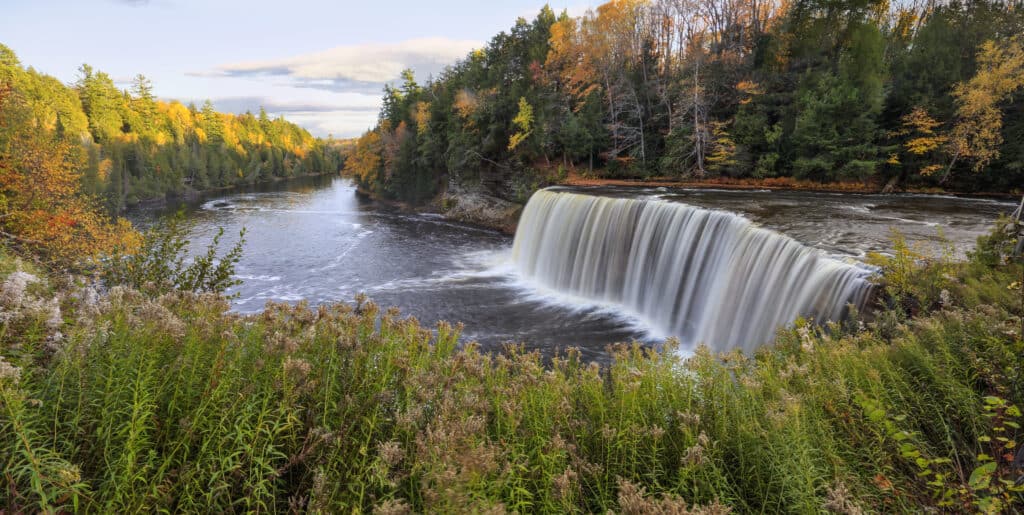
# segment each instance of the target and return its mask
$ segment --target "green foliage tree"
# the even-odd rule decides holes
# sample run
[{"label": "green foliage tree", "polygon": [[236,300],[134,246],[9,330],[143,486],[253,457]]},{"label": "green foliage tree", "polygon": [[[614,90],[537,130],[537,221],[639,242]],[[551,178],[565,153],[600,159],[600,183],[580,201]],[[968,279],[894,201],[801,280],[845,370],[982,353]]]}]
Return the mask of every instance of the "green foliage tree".
[{"label": "green foliage tree", "polygon": [[40,129],[47,135],[80,150],[84,158],[75,164],[83,191],[100,197],[110,210],[116,212],[135,202],[177,194],[186,191],[303,174],[337,173],[342,168],[344,144],[340,141],[315,139],[306,131],[280,118],[272,120],[262,108],[258,119],[251,114],[229,115],[217,112],[208,100],[201,110],[174,101],[166,102],[156,99],[151,81],[141,74],[136,76],[127,90],[119,90],[111,78],[87,65],[80,66],[78,80],[69,87],[50,77],[24,67],[10,48],[0,45],[0,82],[10,87],[28,111],[24,122]]},{"label": "green foliage tree", "polygon": [[[969,115],[968,108],[981,104],[960,91],[984,89],[986,61],[978,53],[987,40],[1004,49],[1013,35],[1024,32],[1024,11],[1000,0],[980,0],[915,6],[871,0],[798,0],[794,2],[691,2],[680,0],[612,0],[577,18],[543,9],[533,21],[523,19],[422,86],[407,73],[385,88],[378,128],[381,175],[365,186],[371,194],[413,202],[429,199],[445,183],[484,190],[516,202],[524,191],[544,185],[559,156],[563,170],[583,166],[597,174],[758,177],[792,177],[815,181],[851,181],[896,187],[901,184],[942,186],[942,174],[933,173],[936,160],[977,169],[976,174],[950,174],[957,190],[1013,188],[1024,176],[1024,103],[1016,96],[1000,93],[992,104],[998,117]],[[936,123],[930,135],[906,123],[918,108]],[[918,152],[923,137],[943,140],[942,148]],[[941,151],[959,145],[958,157],[938,159]],[[414,147],[399,131],[416,134]]]}]

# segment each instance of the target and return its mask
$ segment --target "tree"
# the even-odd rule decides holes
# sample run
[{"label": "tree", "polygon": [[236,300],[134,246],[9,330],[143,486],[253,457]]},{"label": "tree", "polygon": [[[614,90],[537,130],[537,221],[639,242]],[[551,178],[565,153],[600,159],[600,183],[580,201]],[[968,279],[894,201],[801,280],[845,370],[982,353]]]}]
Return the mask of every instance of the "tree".
[{"label": "tree", "polygon": [[0,235],[11,244],[28,248],[64,266],[81,264],[83,260],[113,251],[117,247],[131,249],[138,244],[138,235],[125,220],[112,221],[101,213],[97,201],[79,192],[81,181],[80,171],[84,166],[84,153],[78,144],[55,138],[45,128],[28,123],[31,113],[26,100],[8,84],[0,83]]},{"label": "tree", "polygon": [[345,173],[356,178],[362,187],[373,187],[377,182],[382,162],[381,153],[382,149],[381,134],[376,130],[365,132],[357,141],[355,147],[347,159],[344,169]]},{"label": "tree", "polygon": [[142,74],[138,74],[132,79],[131,94],[131,103],[132,109],[138,116],[140,123],[141,132],[149,134],[154,131],[157,121],[157,115],[158,107],[154,96],[152,92],[152,82]]},{"label": "tree", "polygon": [[527,101],[525,97],[520,97],[518,111],[517,115],[513,118],[512,123],[514,132],[509,140],[508,146],[508,150],[513,151],[525,140],[532,134],[534,122],[533,108]]},{"label": "tree", "polygon": [[95,72],[91,66],[84,64],[79,68],[80,76],[76,85],[81,100],[82,106],[89,121],[90,132],[95,140],[102,143],[113,141],[120,135],[123,124],[121,113],[122,96],[108,75],[102,72]]},{"label": "tree", "polygon": [[[931,157],[949,141],[949,137],[940,131],[942,123],[936,120],[922,107],[918,106],[902,118],[902,129],[895,134],[907,137],[903,145],[904,150],[911,156],[919,159]],[[939,163],[926,163],[917,172],[924,176],[928,176],[943,168]]]},{"label": "tree", "polygon": [[1001,130],[1003,125],[1001,105],[1009,95],[1024,85],[1024,36],[1019,35],[1002,42],[986,41],[977,52],[978,70],[973,78],[956,86],[952,92],[957,104],[957,116],[949,141],[950,163],[943,178],[945,182],[958,159],[962,158],[972,160],[972,170],[977,172],[983,169],[994,159],[999,156],[999,146],[1003,142]]}]

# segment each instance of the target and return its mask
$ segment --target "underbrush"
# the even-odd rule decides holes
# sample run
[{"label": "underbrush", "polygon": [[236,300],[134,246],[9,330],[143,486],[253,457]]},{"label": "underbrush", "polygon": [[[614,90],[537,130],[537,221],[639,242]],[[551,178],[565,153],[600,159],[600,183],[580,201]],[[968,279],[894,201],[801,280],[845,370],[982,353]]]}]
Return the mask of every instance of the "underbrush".
[{"label": "underbrush", "polygon": [[703,349],[683,360],[670,343],[660,352],[632,344],[614,347],[611,365],[586,364],[575,351],[548,361],[514,346],[495,356],[458,343],[460,327],[442,323],[432,330],[359,297],[354,303],[321,306],[270,304],[260,316],[236,316],[219,294],[114,288],[101,296],[87,285],[56,292],[39,277],[35,288],[20,288],[16,263],[1,259],[4,326],[0,339],[0,504],[10,511],[169,512],[257,511],[490,512],[726,513],[733,512],[919,512],[928,507],[955,512],[1022,510],[1024,500],[1013,460],[1020,446],[1024,389],[1020,263],[1006,257],[1007,232],[995,232],[965,264],[924,263],[904,249],[879,263],[888,274],[902,274],[870,324],[851,322],[820,327],[802,321],[755,355],[714,355]]}]

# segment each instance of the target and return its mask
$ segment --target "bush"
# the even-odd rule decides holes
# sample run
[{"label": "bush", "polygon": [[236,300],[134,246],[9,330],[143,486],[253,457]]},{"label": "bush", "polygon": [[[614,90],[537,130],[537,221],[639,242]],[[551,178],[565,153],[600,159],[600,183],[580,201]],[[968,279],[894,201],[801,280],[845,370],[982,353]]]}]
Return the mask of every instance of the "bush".
[{"label": "bush", "polygon": [[180,212],[175,216],[163,220],[146,232],[140,249],[129,254],[117,253],[106,260],[100,271],[103,280],[109,285],[123,285],[156,294],[172,291],[224,293],[227,289],[240,283],[234,276],[235,265],[241,258],[245,240],[245,229],[240,230],[239,239],[234,246],[221,256],[217,256],[224,230],[220,228],[205,252],[189,260],[187,229],[184,224],[184,214]]}]

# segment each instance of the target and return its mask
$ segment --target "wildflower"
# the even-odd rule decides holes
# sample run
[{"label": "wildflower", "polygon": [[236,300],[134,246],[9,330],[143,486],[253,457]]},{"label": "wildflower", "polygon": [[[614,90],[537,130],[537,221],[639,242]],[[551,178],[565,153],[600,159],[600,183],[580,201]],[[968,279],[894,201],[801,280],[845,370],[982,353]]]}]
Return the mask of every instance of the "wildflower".
[{"label": "wildflower", "polygon": [[285,373],[300,382],[306,378],[311,370],[311,366],[309,362],[300,358],[293,358],[290,356],[284,361],[284,367]]},{"label": "wildflower", "polygon": [[670,494],[656,498],[647,496],[646,488],[638,486],[626,480],[620,478],[619,483],[618,503],[622,513],[627,515],[634,514],[647,514],[651,513],[662,514],[695,515],[726,515],[732,511],[728,508],[716,502],[704,507],[696,506],[690,508],[684,500],[677,495]]},{"label": "wildflower", "polygon": [[550,442],[550,447],[553,452],[560,452],[566,449],[567,445],[565,441],[560,434],[556,434],[552,438]]},{"label": "wildflower", "polygon": [[846,515],[860,515],[864,512],[860,507],[856,505],[850,492],[844,483],[840,482],[833,487],[826,487],[826,500],[824,504],[824,509],[830,512]]},{"label": "wildflower", "polygon": [[139,311],[139,315],[143,321],[152,323],[159,332],[167,334],[179,339],[183,337],[186,333],[186,324],[166,307],[156,302],[150,301],[146,301],[141,307]]},{"label": "wildflower", "polygon": [[763,386],[756,378],[749,374],[744,374],[740,376],[739,381],[743,386],[751,390],[758,390]]},{"label": "wildflower", "polygon": [[310,499],[307,510],[311,513],[327,513],[327,508],[326,479],[322,469],[317,469],[315,473],[311,490]]},{"label": "wildflower", "polygon": [[383,461],[389,466],[393,467],[400,463],[405,458],[405,453],[398,441],[391,440],[389,441],[380,443],[378,446],[378,453]]},{"label": "wildflower", "polygon": [[791,360],[787,364],[787,368],[779,372],[779,377],[784,380],[787,380],[793,377],[799,377],[806,376],[808,372],[807,364],[797,366],[795,362]]},{"label": "wildflower", "polygon": [[706,447],[711,445],[711,438],[708,437],[708,433],[701,431],[697,436],[697,444]]},{"label": "wildflower", "polygon": [[55,353],[61,350],[61,343],[64,339],[64,335],[59,331],[57,331],[52,334],[48,335],[46,339],[46,343],[45,347],[47,351]]},{"label": "wildflower", "polygon": [[9,380],[13,383],[17,383],[20,379],[21,369],[8,362],[0,355],[0,380]]},{"label": "wildflower", "polygon": [[373,514],[378,515],[403,515],[412,513],[412,508],[403,500],[397,499],[399,500],[387,500],[373,508]]},{"label": "wildflower", "polygon": [[49,300],[46,305],[47,316],[45,324],[48,329],[53,330],[59,329],[63,324],[63,320],[60,307],[60,302],[58,298],[54,297]]},{"label": "wildflower", "polygon": [[797,331],[801,341],[801,349],[805,352],[811,352],[813,349],[814,343],[812,335],[809,327],[805,325],[798,328]]},{"label": "wildflower", "polygon": [[10,274],[0,287],[0,303],[5,305],[14,307],[19,306],[24,303],[28,285],[39,281],[39,278],[31,274],[21,271],[17,271]]},{"label": "wildflower", "polygon": [[77,483],[81,480],[81,474],[78,466],[72,464],[68,464],[58,469],[58,476],[65,485]]},{"label": "wildflower", "polygon": [[676,416],[680,423],[687,426],[698,426],[700,423],[700,415],[686,412],[681,412],[677,411]]},{"label": "wildflower", "polygon": [[665,434],[665,430],[657,425],[655,425],[649,428],[649,433],[651,437],[656,440],[660,440]]},{"label": "wildflower", "polygon": [[940,304],[944,307],[949,307],[952,303],[952,298],[950,293],[947,289],[942,289],[939,296],[940,298]]},{"label": "wildflower", "polygon": [[576,485],[578,480],[578,475],[571,467],[567,467],[563,473],[553,479],[553,485],[554,489],[553,493],[555,498],[559,500],[566,500],[570,498],[574,485]]},{"label": "wildflower", "polygon": [[616,434],[616,429],[608,425],[604,425],[601,431],[602,435],[605,440],[610,440],[614,438]]}]

